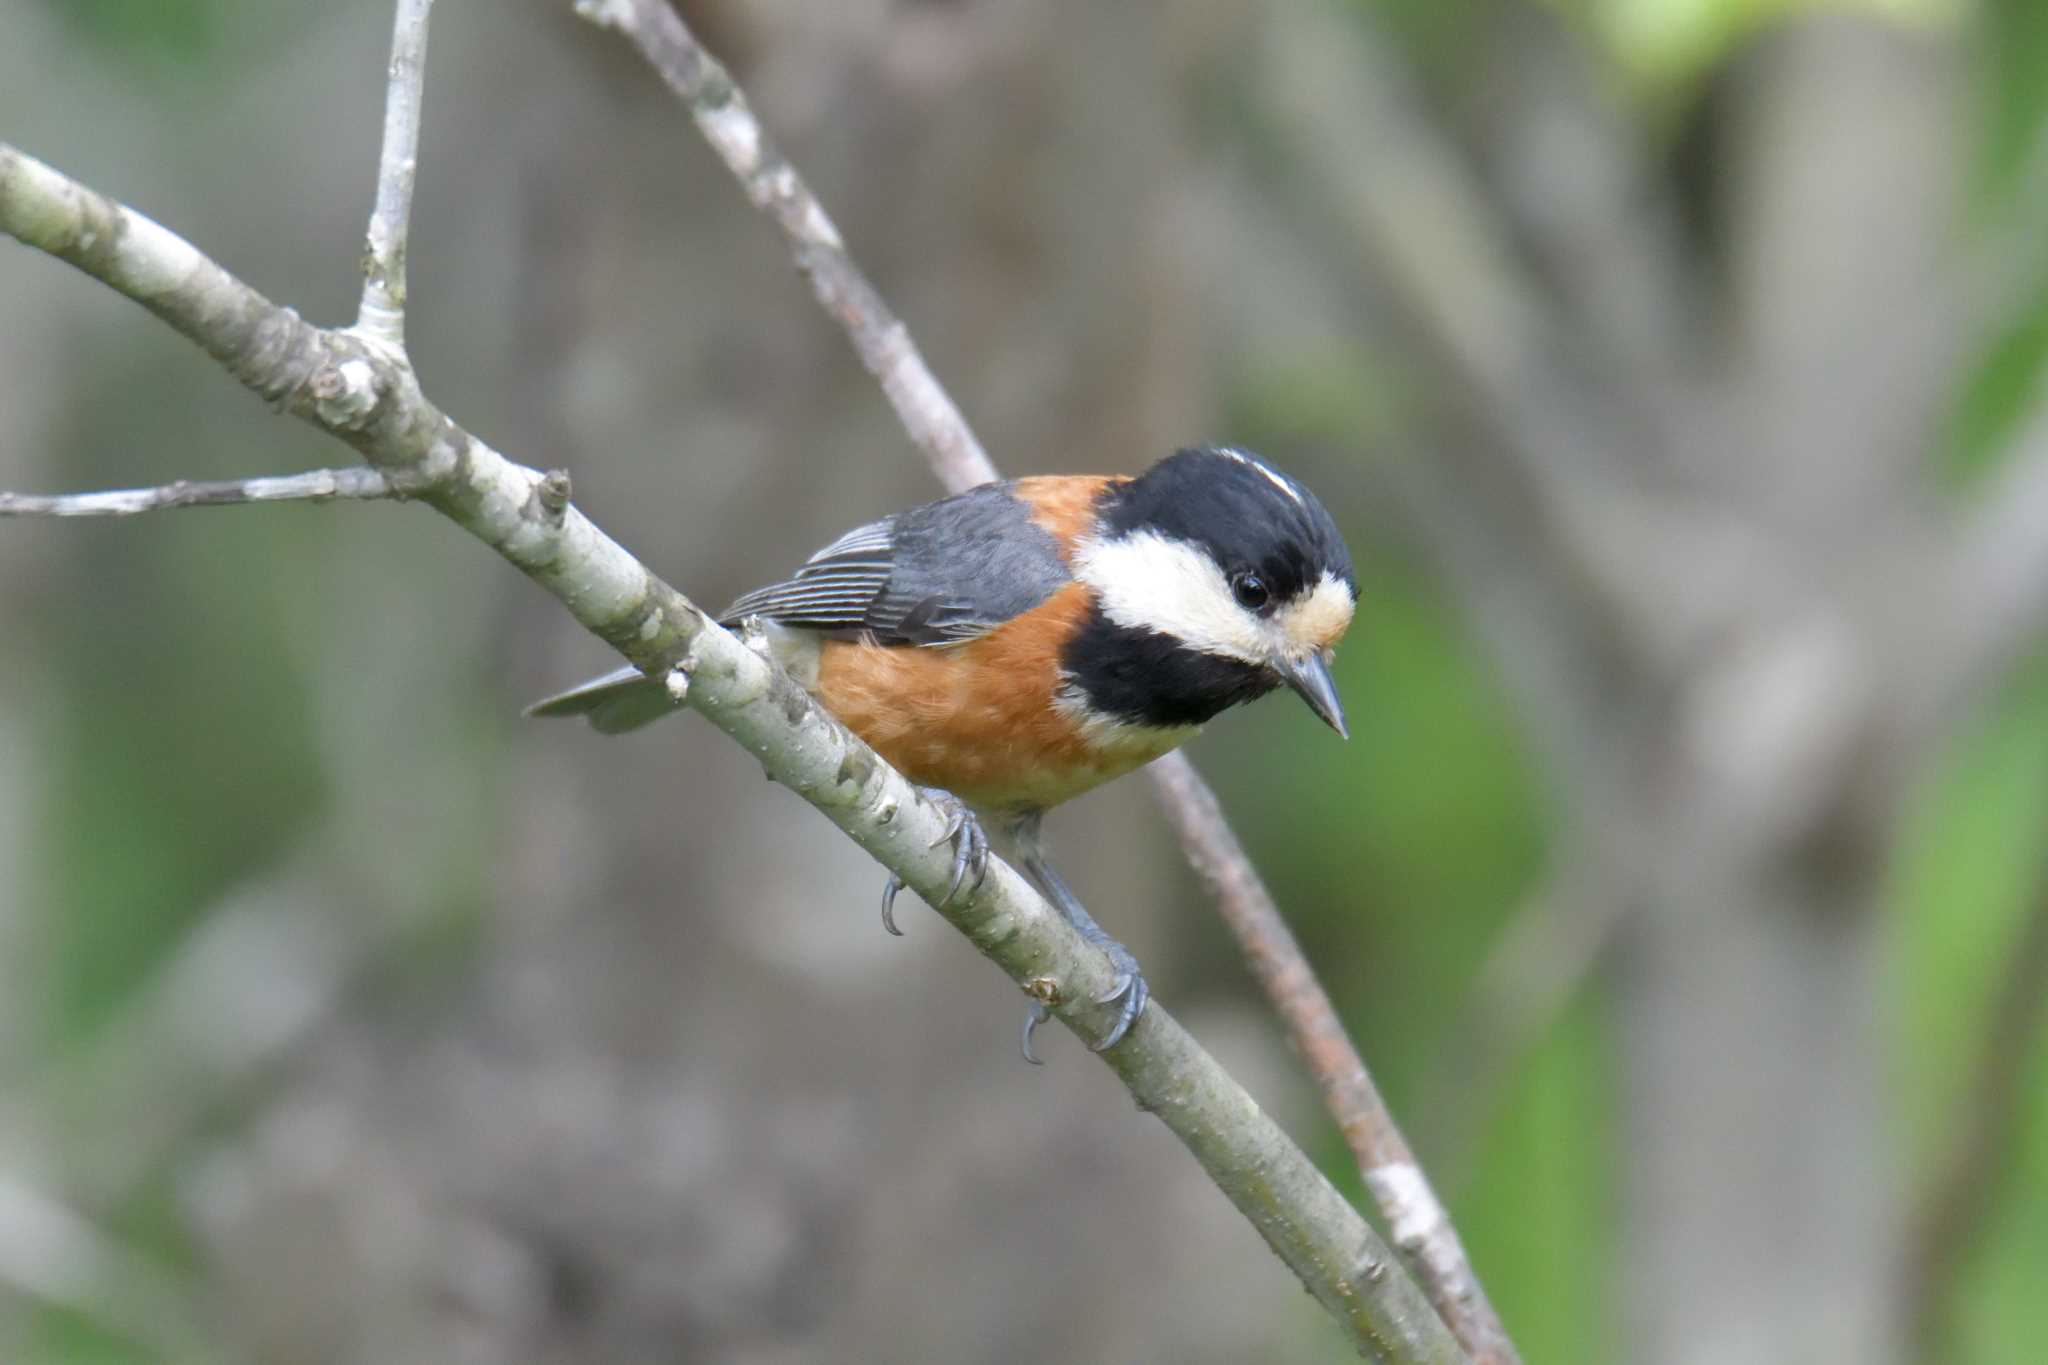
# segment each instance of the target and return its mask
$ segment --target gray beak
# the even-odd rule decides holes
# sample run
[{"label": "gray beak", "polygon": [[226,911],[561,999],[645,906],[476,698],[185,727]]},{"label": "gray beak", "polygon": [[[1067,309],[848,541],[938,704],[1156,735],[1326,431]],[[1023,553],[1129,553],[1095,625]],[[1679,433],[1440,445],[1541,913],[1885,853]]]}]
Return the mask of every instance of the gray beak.
[{"label": "gray beak", "polygon": [[1287,684],[1303,698],[1313,711],[1342,737],[1348,739],[1348,731],[1336,687],[1327,665],[1319,654],[1310,654],[1300,661],[1274,663],[1273,668]]}]

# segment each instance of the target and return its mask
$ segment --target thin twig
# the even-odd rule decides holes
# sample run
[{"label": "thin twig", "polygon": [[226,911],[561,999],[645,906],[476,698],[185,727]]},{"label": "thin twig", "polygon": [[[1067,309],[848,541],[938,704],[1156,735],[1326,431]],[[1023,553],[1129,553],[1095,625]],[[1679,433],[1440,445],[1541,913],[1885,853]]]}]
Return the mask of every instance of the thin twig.
[{"label": "thin twig", "polygon": [[[1454,1335],[1480,1365],[1510,1365],[1518,1359],[1469,1262],[1446,1211],[1425,1178],[1337,1018],[1335,1010],[1223,815],[1213,793],[1182,754],[1171,754],[1151,766],[1165,809],[1191,860],[1213,887],[1226,921],[1314,1075],[1407,1264]],[[776,150],[729,73],[701,45],[664,0],[575,0],[579,15],[622,33],[688,106],[696,122],[756,205],[778,223],[825,309],[840,322],[943,484],[955,491],[997,478],[997,471],[959,409],[926,366],[909,334],[847,252],[831,220],[793,166]]]},{"label": "thin twig", "polygon": [[224,481],[179,481],[161,487],[51,495],[22,494],[0,491],[0,517],[122,517],[171,508],[288,501],[379,500],[405,496],[390,478],[373,468],[310,471],[303,474]]},{"label": "thin twig", "polygon": [[[382,471],[413,483],[420,499],[487,544],[562,602],[571,615],[649,675],[670,677],[674,690],[929,902],[1017,982],[1084,1038],[1100,1036],[1112,966],[1011,869],[995,861],[983,888],[962,903],[944,904],[952,873],[945,815],[801,689],[647,569],[567,501],[563,480],[511,462],[433,407],[400,354],[357,334],[315,329],[262,297],[177,236],[0,143],[0,229],[72,263],[171,320],[253,390],[282,399],[285,409],[353,445]],[[1248,1094],[1154,1001],[1122,1044],[1102,1055],[1142,1107],[1160,1117],[1362,1351],[1386,1362],[1455,1365],[1465,1355],[1382,1240]],[[258,340],[283,336],[294,343],[250,357]]]},{"label": "thin twig", "polygon": [[374,207],[369,221],[363,267],[365,279],[356,329],[370,339],[397,350],[404,346],[404,312],[407,300],[407,261],[409,222],[415,183],[429,15],[434,0],[398,0],[395,10],[384,127]]},{"label": "thin twig", "polygon": [[2029,1095],[2026,1081],[2048,1030],[2048,865],[2044,865],[2042,883],[2007,961],[1952,1140],[1914,1212],[1901,1267],[1900,1302],[1905,1305],[1907,1337],[1917,1343],[1921,1359],[1938,1360],[1946,1315],[1966,1257],[1984,1230],[2001,1176],[2008,1170]]}]

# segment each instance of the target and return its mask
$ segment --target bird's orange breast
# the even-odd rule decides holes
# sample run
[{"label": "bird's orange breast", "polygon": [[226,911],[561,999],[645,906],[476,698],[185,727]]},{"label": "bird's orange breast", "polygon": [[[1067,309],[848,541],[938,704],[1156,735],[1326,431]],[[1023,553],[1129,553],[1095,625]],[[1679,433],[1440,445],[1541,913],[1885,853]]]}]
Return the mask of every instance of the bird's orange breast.
[{"label": "bird's orange breast", "polygon": [[920,785],[941,787],[984,809],[1018,811],[1050,807],[1141,765],[1180,744],[1192,731],[1092,725],[1060,703],[1060,651],[1090,609],[1086,588],[1071,582],[1038,607],[964,644],[940,647],[881,646],[870,642],[828,641],[822,645],[814,693],[822,703],[900,771]]}]

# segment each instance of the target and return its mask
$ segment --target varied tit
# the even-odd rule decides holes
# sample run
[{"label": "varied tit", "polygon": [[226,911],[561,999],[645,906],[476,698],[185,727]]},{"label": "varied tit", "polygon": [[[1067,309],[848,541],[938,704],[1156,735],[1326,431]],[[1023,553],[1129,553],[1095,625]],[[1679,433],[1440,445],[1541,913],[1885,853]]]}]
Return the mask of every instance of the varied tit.
[{"label": "varied tit", "polygon": [[[956,863],[948,899],[979,886],[988,851],[982,819],[1010,841],[1018,865],[1072,924],[1111,958],[1118,975],[1103,1004],[1122,1003],[1117,1020],[1095,1050],[1118,1043],[1143,1009],[1149,990],[1132,955],[1097,925],[1044,858],[1038,830],[1045,810],[1179,747],[1217,713],[1286,684],[1342,736],[1346,723],[1327,664],[1354,611],[1357,586],[1348,552],[1326,508],[1300,483],[1240,449],[1183,449],[1136,477],[1046,476],[989,484],[864,525],[823,547],[787,580],[742,595],[720,618],[722,624],[756,628],[771,655],[842,722],[949,810]],[[606,734],[638,728],[677,707],[665,685],[630,667],[534,705],[530,715],[583,715]],[[1031,1033],[1047,1012],[1036,1005],[1024,1026],[1023,1053],[1032,1062]],[[883,893],[883,923],[892,932],[896,878]]]}]

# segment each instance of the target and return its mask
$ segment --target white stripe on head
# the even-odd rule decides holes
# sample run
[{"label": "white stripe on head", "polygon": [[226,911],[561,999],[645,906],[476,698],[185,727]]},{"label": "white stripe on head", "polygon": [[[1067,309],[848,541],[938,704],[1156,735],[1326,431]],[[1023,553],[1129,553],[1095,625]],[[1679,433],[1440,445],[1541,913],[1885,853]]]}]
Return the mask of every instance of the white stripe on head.
[{"label": "white stripe on head", "polygon": [[1260,474],[1298,505],[1305,505],[1300,489],[1290,480],[1257,458],[1242,450],[1232,447],[1217,447],[1217,453],[1247,466]]}]

